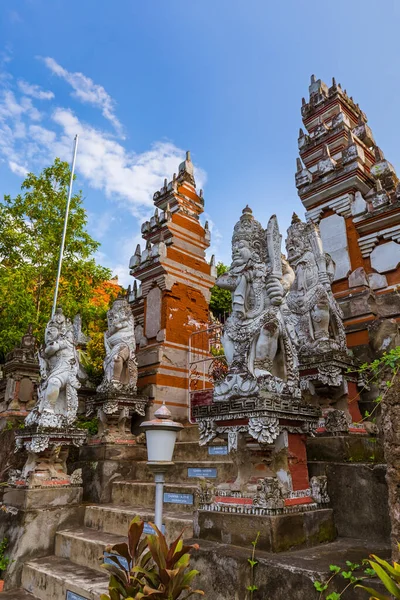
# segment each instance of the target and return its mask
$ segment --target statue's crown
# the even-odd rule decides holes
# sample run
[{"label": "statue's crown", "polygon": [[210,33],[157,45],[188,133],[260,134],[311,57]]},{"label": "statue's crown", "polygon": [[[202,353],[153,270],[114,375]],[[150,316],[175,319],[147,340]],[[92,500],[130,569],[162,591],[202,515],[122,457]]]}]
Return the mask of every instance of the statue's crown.
[{"label": "statue's crown", "polygon": [[235,226],[232,238],[232,244],[241,240],[246,241],[248,245],[258,256],[261,261],[266,261],[265,231],[262,226],[253,216],[251,208],[247,205],[242,211],[242,215]]},{"label": "statue's crown", "polygon": [[124,316],[133,318],[132,312],[128,302],[125,296],[118,296],[116,300],[113,303],[107,314],[110,316],[117,313],[123,314]]},{"label": "statue's crown", "polygon": [[65,334],[69,332],[73,332],[73,326],[70,320],[64,315],[61,307],[58,307],[55,312],[55,313],[51,318],[47,324],[46,329],[53,328],[57,328],[61,334]]}]

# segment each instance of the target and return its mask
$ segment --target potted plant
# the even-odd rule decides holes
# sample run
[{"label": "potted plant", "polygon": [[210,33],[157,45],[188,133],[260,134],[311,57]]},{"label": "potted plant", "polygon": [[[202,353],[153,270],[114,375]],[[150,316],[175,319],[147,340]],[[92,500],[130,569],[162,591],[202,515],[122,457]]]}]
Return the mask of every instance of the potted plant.
[{"label": "potted plant", "polygon": [[199,572],[195,570],[189,570],[190,552],[199,547],[195,545],[183,545],[182,536],[183,532],[168,546],[165,537],[156,526],[150,523],[155,533],[142,539],[144,523],[137,516],[130,524],[128,534],[128,542],[106,547],[110,563],[101,565],[110,572],[109,595],[103,594],[100,600],[121,600],[127,598],[134,600],[140,600],[148,598],[156,600],[184,600],[194,594],[204,595],[204,591],[192,589],[190,585]]}]

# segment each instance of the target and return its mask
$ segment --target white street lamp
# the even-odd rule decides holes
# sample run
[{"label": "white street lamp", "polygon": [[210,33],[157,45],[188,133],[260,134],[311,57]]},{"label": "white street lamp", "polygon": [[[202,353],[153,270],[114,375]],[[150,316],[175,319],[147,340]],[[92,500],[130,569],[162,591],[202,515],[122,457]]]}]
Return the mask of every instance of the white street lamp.
[{"label": "white street lamp", "polygon": [[154,418],[141,424],[146,434],[148,461],[148,465],[153,472],[156,486],[155,501],[155,524],[162,532],[163,498],[163,493],[165,478],[165,473],[169,467],[173,465],[172,460],[177,434],[183,427],[183,425],[171,419],[171,413],[164,403],[154,414]]}]

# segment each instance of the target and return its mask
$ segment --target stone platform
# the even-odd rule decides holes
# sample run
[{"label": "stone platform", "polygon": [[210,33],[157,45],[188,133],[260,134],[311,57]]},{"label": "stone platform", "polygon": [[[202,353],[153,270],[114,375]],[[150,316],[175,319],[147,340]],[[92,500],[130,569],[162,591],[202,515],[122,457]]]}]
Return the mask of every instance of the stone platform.
[{"label": "stone platform", "polygon": [[333,509],[319,509],[310,511],[272,516],[222,513],[207,511],[199,511],[196,530],[201,544],[203,540],[219,542],[236,546],[251,548],[251,543],[256,537],[259,531],[260,535],[257,547],[261,550],[269,552],[283,552],[295,547],[310,547],[325,542],[333,541],[336,537],[336,529],[333,519]]}]

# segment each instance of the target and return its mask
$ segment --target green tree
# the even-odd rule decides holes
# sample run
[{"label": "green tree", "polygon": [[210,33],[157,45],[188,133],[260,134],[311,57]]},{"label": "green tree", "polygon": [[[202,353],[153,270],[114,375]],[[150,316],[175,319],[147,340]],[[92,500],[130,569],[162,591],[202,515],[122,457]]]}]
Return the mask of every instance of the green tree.
[{"label": "green tree", "polygon": [[[222,289],[215,285],[214,286],[211,291],[210,309],[214,316],[215,317],[223,321],[225,315],[231,312],[232,305],[231,292],[227,290]],[[228,267],[221,262],[217,263],[217,273],[218,277],[228,271]]]},{"label": "green tree", "polygon": [[[29,172],[21,187],[21,193],[15,198],[6,195],[0,206],[0,357],[13,348],[19,341],[31,322],[36,336],[42,342],[45,326],[50,316],[63,226],[70,173],[69,164],[57,158],[51,166],[46,168],[38,175]],[[99,245],[87,232],[87,215],[82,203],[82,191],[72,195],[59,292],[58,305],[62,306],[65,314],[71,318],[79,312],[85,326],[96,317],[96,306],[93,302],[94,290],[112,276],[110,270],[96,264],[93,256]]]}]

